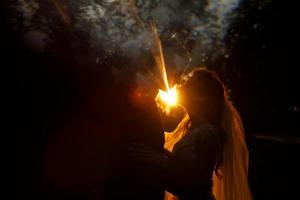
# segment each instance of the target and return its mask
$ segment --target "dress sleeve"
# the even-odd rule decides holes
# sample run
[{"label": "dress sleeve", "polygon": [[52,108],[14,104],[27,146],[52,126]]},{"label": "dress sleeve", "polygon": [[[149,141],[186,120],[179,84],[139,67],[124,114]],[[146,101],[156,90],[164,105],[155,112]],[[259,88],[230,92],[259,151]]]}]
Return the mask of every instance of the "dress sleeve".
[{"label": "dress sleeve", "polygon": [[212,126],[207,126],[199,133],[197,138],[196,139],[195,143],[196,147],[196,158],[197,162],[195,166],[195,173],[194,175],[197,180],[195,180],[199,183],[197,184],[204,185],[211,181],[213,171],[214,171],[216,164],[220,157],[221,147],[221,142],[220,135],[218,132],[217,128],[216,128]]}]

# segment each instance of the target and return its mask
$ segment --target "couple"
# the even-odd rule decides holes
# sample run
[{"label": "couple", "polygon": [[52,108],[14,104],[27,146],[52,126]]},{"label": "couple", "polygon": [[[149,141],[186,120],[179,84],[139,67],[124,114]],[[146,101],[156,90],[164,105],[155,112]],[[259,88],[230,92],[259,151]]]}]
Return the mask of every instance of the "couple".
[{"label": "couple", "polygon": [[[238,113],[227,97],[223,83],[220,80],[215,74],[209,71],[201,69],[196,69],[189,74],[189,78],[183,85],[178,88],[180,98],[179,102],[186,110],[187,115],[183,118],[173,133],[165,133],[164,150],[163,152],[144,144],[136,143],[130,147],[129,153],[131,158],[142,170],[137,167],[133,169],[133,174],[137,176],[147,176],[147,178],[139,178],[139,182],[136,187],[131,189],[137,196],[132,198],[120,195],[118,199],[159,199],[172,200],[176,199],[189,200],[251,200],[252,196],[248,183],[247,173],[248,169],[248,152],[244,137],[244,132],[242,122]],[[146,188],[142,193],[139,187],[143,182],[147,182]],[[128,188],[125,183],[119,187]],[[167,191],[164,194],[156,191]],[[151,196],[156,193],[159,194],[155,197]]]}]

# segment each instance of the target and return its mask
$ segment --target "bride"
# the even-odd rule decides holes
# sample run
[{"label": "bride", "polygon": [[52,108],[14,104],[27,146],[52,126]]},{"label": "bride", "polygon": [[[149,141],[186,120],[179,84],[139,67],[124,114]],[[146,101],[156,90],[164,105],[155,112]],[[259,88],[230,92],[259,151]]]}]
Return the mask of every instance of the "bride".
[{"label": "bride", "polygon": [[223,83],[220,80],[214,73],[203,69],[197,69],[188,74],[188,79],[178,90],[180,99],[179,104],[186,109],[186,115],[174,131],[170,133],[165,133],[165,148],[171,153],[162,155],[146,147],[136,147],[133,154],[140,157],[141,159],[148,160],[149,165],[156,165],[155,170],[160,170],[161,177],[158,184],[162,184],[166,191],[165,200],[171,200],[176,199],[191,200],[195,199],[200,200],[252,200],[252,195],[249,187],[247,174],[248,170],[248,152],[244,137],[243,124],[237,111],[227,97]]}]

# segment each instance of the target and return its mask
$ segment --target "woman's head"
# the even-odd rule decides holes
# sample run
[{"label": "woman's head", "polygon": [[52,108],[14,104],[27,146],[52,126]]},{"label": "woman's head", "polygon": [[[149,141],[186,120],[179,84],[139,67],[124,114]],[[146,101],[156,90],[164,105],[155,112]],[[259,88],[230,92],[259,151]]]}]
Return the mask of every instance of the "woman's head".
[{"label": "woman's head", "polygon": [[190,73],[187,81],[181,86],[179,90],[180,96],[180,104],[184,106],[189,114],[191,118],[196,118],[203,121],[208,122],[215,123],[219,123],[221,119],[226,96],[224,86],[220,80],[213,72],[203,69],[198,68],[194,70]]}]

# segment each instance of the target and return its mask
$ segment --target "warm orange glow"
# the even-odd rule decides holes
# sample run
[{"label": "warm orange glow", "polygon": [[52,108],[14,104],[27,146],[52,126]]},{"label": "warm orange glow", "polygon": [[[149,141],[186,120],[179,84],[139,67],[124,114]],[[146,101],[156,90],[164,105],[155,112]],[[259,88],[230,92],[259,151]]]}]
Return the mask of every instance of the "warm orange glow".
[{"label": "warm orange glow", "polygon": [[174,107],[177,103],[178,99],[178,93],[176,89],[177,87],[177,85],[171,88],[171,89],[167,91],[162,91],[164,90],[159,89],[159,91],[156,97],[156,101],[158,105],[159,108],[166,113],[169,114],[173,105]]},{"label": "warm orange glow", "polygon": [[160,109],[161,109],[168,114],[169,113],[172,106],[176,105],[178,98],[177,87],[176,85],[171,88],[170,89],[164,58],[163,51],[161,43],[156,27],[152,23],[151,26],[154,38],[154,43],[152,51],[154,57],[156,61],[157,66],[161,75],[165,88],[165,90],[161,90],[160,88],[156,98],[156,101]]},{"label": "warm orange glow", "polygon": [[170,90],[169,85],[166,69],[164,58],[163,50],[162,47],[157,30],[154,24],[151,24],[151,27],[154,39],[152,51],[154,58],[156,62],[156,64],[159,69],[160,74],[163,80],[166,90],[168,91]]},{"label": "warm orange glow", "polygon": [[177,85],[176,85],[168,91],[164,91],[159,89],[159,93],[158,94],[162,101],[170,106],[176,105],[177,102],[178,94],[176,89]]}]

